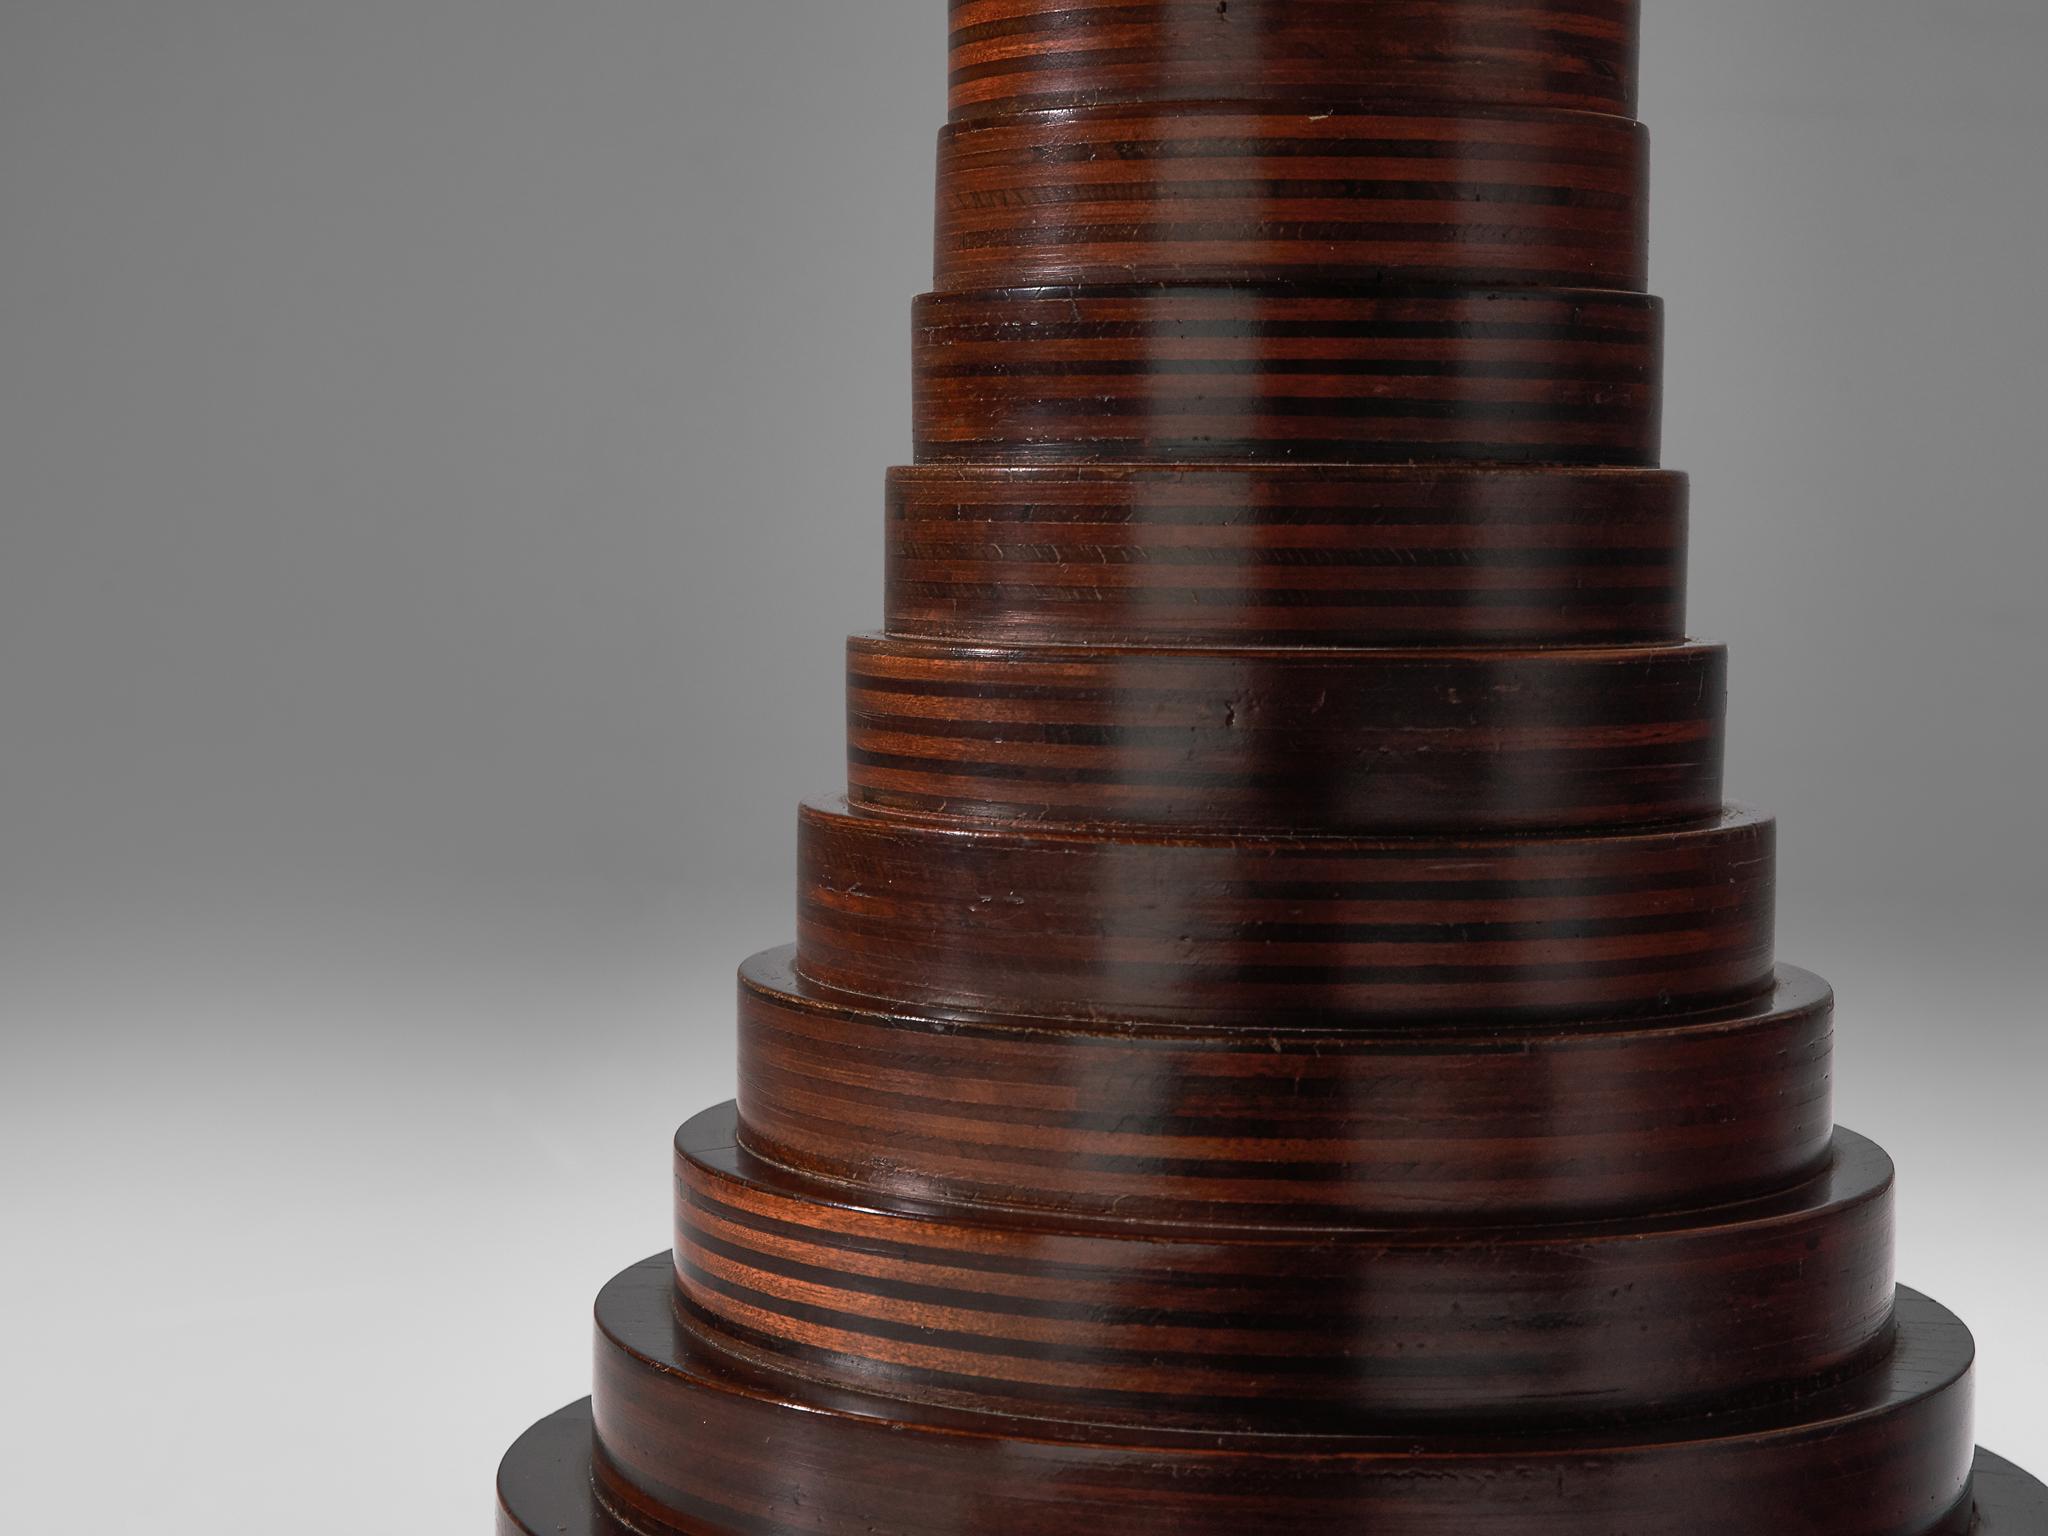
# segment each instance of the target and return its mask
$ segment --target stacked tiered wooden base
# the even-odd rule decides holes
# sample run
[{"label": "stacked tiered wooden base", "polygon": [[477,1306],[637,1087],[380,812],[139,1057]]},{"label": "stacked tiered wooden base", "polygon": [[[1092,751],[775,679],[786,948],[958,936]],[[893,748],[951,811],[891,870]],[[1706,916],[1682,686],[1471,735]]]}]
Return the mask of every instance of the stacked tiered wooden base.
[{"label": "stacked tiered wooden base", "polygon": [[847,794],[802,811],[798,943],[741,971],[741,1097],[678,1133],[675,1251],[627,1270],[599,1298],[596,1394],[524,1438],[501,1474],[501,1531],[702,1536],[1328,1536],[2048,1536],[2048,1493],[1972,1446],[1969,1334],[1935,1302],[1894,1286],[1890,1161],[1831,1120],[1828,988],[1774,960],[1772,822],[1723,804],[1724,653],[1684,637],[1685,482],[1657,464],[1660,312],[1645,284],[1645,142],[1633,116],[1634,0],[952,0],[954,119],[941,140],[937,287],[916,309],[916,464],[890,478],[886,632],[851,643]]}]

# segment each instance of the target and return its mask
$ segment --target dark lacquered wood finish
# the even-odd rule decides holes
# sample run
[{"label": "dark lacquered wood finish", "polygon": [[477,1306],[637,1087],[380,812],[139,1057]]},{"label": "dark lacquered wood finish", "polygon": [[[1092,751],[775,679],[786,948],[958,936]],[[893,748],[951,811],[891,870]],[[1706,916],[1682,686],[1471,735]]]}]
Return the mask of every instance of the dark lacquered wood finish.
[{"label": "dark lacquered wood finish", "polygon": [[2040,1536],[2048,1531],[2048,1487],[2002,1457],[1979,1450],[1975,1464],[1972,1490],[1977,1522],[1972,1529],[1973,1536]]},{"label": "dark lacquered wood finish", "polygon": [[1283,460],[1351,462],[1465,461],[1654,466],[1660,437],[1661,309],[1649,296],[1610,292],[1180,285],[1019,289],[924,296],[914,306],[913,435],[920,461]]},{"label": "dark lacquered wood finish", "polygon": [[1726,656],[1685,629],[1686,481],[1661,467],[1662,307],[1646,288],[1647,134],[1635,121],[1636,0],[950,0],[952,116],[939,141],[934,291],[914,302],[913,463],[889,476],[884,632],[848,644],[846,795],[800,812],[796,944],[742,968],[739,1097],[677,1134],[673,1252],[621,1275],[599,1298],[595,1399],[536,1427],[500,1474],[502,1536],[1508,1536],[2048,1536],[2048,1491],[1970,1445],[1972,1341],[1955,1318],[1894,1282],[1890,1160],[1832,1120],[1833,997],[1774,958],[1774,824],[1723,804]]},{"label": "dark lacquered wood finish", "polygon": [[1228,102],[1042,114],[948,127],[939,148],[935,286],[940,290],[1143,281],[1402,280],[1640,290],[1647,276],[1647,134],[1636,122],[1578,114],[1250,113]]},{"label": "dark lacquered wood finish", "polygon": [[955,119],[1013,115],[1024,110],[1135,101],[1170,102],[1208,96],[1269,103],[1324,104],[1401,100],[1523,105],[1626,114],[1635,108],[1638,0],[1254,0],[1172,0],[1144,5],[1105,0],[950,0],[950,106]]},{"label": "dark lacquered wood finish", "polygon": [[1621,469],[1486,470],[1352,465],[1001,466],[931,465],[893,470],[888,488],[886,626],[893,634],[1028,644],[1190,646],[1588,645],[1671,642],[1683,636],[1687,506],[1682,475]]},{"label": "dark lacquered wood finish", "polygon": [[1722,1408],[1840,1375],[1889,1348],[1893,1296],[1891,1164],[1878,1149],[1844,1131],[1824,1174],[1793,1191],[1730,1207],[1648,1219],[1508,1228],[1145,1227],[1126,1220],[1013,1214],[998,1224],[956,1208],[876,1200],[787,1171],[737,1146],[737,1118],[729,1105],[700,1115],[677,1134],[676,1268],[686,1309],[732,1347],[846,1386],[982,1409],[1139,1424],[1328,1433],[1512,1420],[1597,1421],[1694,1402]]},{"label": "dark lacquered wood finish", "polygon": [[1195,1019],[1253,1027],[1324,1019],[1389,1024],[1473,1017],[1587,1019],[1708,1006],[1762,994],[1773,981],[1773,826],[1768,818],[1734,811],[1711,825],[1596,837],[1482,840],[1110,837],[855,815],[823,802],[804,807],[799,826],[798,966],[806,977],[828,986],[907,1003],[1075,1017]]},{"label": "dark lacquered wood finish", "polygon": [[1480,1530],[1492,1536],[1584,1536],[1587,1531],[1626,1531],[1632,1536],[1785,1536],[1788,1531],[1827,1531],[1836,1536],[1962,1536],[1969,1526],[1971,1340],[1961,1324],[1922,1297],[1900,1293],[1898,1345],[1884,1361],[1846,1383],[1793,1402],[1692,1421],[1529,1436],[1313,1437],[1144,1430],[981,1415],[848,1393],[794,1374],[762,1372],[709,1346],[678,1320],[670,1260],[664,1255],[622,1275],[600,1299],[595,1414],[600,1492],[644,1523],[696,1533],[804,1531],[822,1536],[957,1536],[969,1530],[1016,1536],[1067,1536],[1078,1519],[1110,1522],[1135,1536],[1312,1536],[1353,1528],[1397,1536]]},{"label": "dark lacquered wood finish", "polygon": [[1733,1011],[1628,1025],[1367,1032],[1352,1028],[1209,1029],[1124,1022],[1052,1024],[866,1002],[803,982],[789,947],[750,960],[740,971],[740,1100],[746,1144],[768,1158],[886,1198],[1101,1215],[1158,1223],[1318,1224],[1582,1219],[1712,1206],[1791,1186],[1817,1174],[1831,1142],[1832,996],[1819,978],[1784,967],[1770,995]]},{"label": "dark lacquered wood finish", "polygon": [[1714,646],[1523,652],[1032,650],[864,636],[848,645],[848,796],[858,806],[990,821],[1274,832],[1310,825],[1332,834],[1517,831],[1613,827],[1716,817],[1721,807],[1726,652]]},{"label": "dark lacquered wood finish", "polygon": [[[499,1536],[632,1536],[598,1496],[588,1472],[596,1450],[590,1399],[585,1399],[540,1422],[510,1450],[500,1471],[496,1529]],[[2002,1458],[1980,1450],[1975,1458],[1970,1497],[1974,1521],[1968,1528],[1971,1536],[2039,1536],[2048,1531],[2048,1488]],[[760,1531],[761,1525],[697,1526],[698,1531]]]},{"label": "dark lacquered wood finish", "polygon": [[590,1400],[586,1398],[535,1424],[505,1455],[497,1477],[496,1536],[634,1536],[630,1529],[615,1518],[598,1498],[591,1478],[595,1445]]}]

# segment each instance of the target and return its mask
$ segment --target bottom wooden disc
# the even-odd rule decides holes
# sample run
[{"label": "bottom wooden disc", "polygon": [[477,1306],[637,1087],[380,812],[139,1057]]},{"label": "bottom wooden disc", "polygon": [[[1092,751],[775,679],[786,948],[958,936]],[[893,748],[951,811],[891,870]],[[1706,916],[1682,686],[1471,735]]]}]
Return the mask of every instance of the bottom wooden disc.
[{"label": "bottom wooden disc", "polygon": [[[515,1443],[501,1465],[498,1480],[497,1536],[635,1536],[609,1514],[596,1497],[590,1477],[594,1444],[590,1402],[587,1398],[539,1422]],[[1976,1458],[1973,1490],[1976,1510],[1972,1536],[2048,1536],[2048,1487],[2002,1458],[1980,1450]]]},{"label": "bottom wooden disc", "polygon": [[595,1497],[591,1476],[594,1441],[590,1400],[586,1398],[536,1423],[517,1440],[501,1462],[497,1480],[496,1536],[633,1536],[612,1518]]},{"label": "bottom wooden disc", "polygon": [[2041,1536],[2048,1531],[2048,1486],[2005,1459],[1980,1449],[1975,1465],[1974,1488],[1977,1516],[1974,1536]]}]

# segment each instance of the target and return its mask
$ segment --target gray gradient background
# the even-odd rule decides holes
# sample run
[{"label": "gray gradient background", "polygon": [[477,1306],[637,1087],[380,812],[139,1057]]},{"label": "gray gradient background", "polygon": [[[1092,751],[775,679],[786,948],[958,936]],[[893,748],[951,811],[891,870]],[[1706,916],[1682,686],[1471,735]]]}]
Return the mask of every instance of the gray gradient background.
[{"label": "gray gradient background", "polygon": [[[939,0],[5,0],[0,5],[0,1327],[0,1457],[16,1527],[233,1531],[483,1530],[495,1457],[529,1420],[586,1390],[588,1302],[610,1272],[666,1243],[667,1132],[731,1086],[731,966],[790,932],[793,803],[839,774],[840,639],[877,618],[881,471],[907,452],[907,303],[927,275],[932,137],[944,111]],[[1889,1145],[1902,1166],[1902,1275],[1961,1310],[1983,1344],[1982,1438],[2048,1467],[2044,1075],[2044,497],[2048,383],[2048,6],[2018,0],[1649,0],[1645,103],[1658,145],[1655,287],[1671,302],[1668,461],[1696,474],[1695,628],[1734,643],[1732,788],[1783,815],[1783,952],[1838,984],[1843,1118]]]}]

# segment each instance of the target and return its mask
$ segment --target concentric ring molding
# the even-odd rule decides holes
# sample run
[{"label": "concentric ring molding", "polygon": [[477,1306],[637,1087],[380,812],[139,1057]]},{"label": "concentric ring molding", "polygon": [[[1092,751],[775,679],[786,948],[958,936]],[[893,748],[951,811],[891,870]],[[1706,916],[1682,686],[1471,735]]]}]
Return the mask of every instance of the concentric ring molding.
[{"label": "concentric ring molding", "polygon": [[855,805],[984,822],[1278,833],[1309,825],[1329,835],[1504,833],[1615,828],[1707,819],[1722,808],[1727,653],[1714,645],[1523,651],[1232,651],[993,646],[857,635],[847,651],[848,795]]},{"label": "concentric ring molding", "polygon": [[1620,834],[1486,840],[1208,837],[1070,833],[884,818],[813,802],[799,816],[798,971],[813,983],[897,1003],[1060,1017],[1260,1024],[1430,1025],[1447,1019],[1574,1020],[1686,1011],[1758,997],[1773,984],[1774,825],[1770,818],[1735,809],[1708,825]]},{"label": "concentric ring molding", "polygon": [[1891,1161],[1871,1143],[1841,1131],[1823,1175],[1786,1193],[1712,1210],[1624,1220],[1504,1227],[1145,1227],[1130,1221],[886,1201],[780,1169],[738,1146],[731,1105],[700,1114],[677,1133],[676,1275],[688,1312],[735,1352],[854,1390],[1044,1417],[1168,1427],[1433,1434],[1446,1424],[1557,1425],[1738,1407],[1864,1367],[1889,1344],[1893,1295]]},{"label": "concentric ring molding", "polygon": [[1689,1423],[1545,1436],[1340,1439],[1094,1428],[957,1412],[839,1391],[795,1376],[760,1373],[696,1340],[676,1314],[671,1260],[664,1254],[626,1272],[600,1298],[595,1416],[599,1492],[645,1528],[750,1536],[798,1528],[811,1536],[1065,1536],[1096,1522],[1133,1536],[1243,1536],[1255,1511],[1259,1536],[1326,1536],[1333,1530],[1370,1529],[1378,1536],[1440,1536],[1447,1531],[1484,1531],[1490,1536],[1585,1536],[1589,1530],[1627,1531],[1632,1536],[1785,1536],[1788,1531],[1825,1530],[1832,1536],[1962,1536],[1969,1528],[1971,1338],[1961,1323],[1927,1299],[1900,1292],[1898,1347],[1884,1362],[1854,1380],[1792,1404]]},{"label": "concentric ring molding", "polygon": [[1088,106],[1109,102],[1170,102],[1205,96],[1287,105],[1398,101],[1500,103],[1626,114],[1635,111],[1639,28],[1638,0],[1465,0],[1452,4],[1346,0],[1153,0],[950,0],[949,107],[955,120],[1000,117],[1028,109]]},{"label": "concentric ring molding", "polygon": [[894,468],[888,480],[886,628],[891,634],[1020,644],[1397,646],[1406,644],[1527,646],[1673,642],[1685,635],[1686,478],[1664,470],[1213,463],[1204,465],[931,465]]},{"label": "concentric ring molding", "polygon": [[1717,1015],[1608,1028],[1542,1026],[1448,1034],[1402,1029],[1210,1030],[1113,1022],[1065,1025],[881,1005],[806,984],[786,948],[750,959],[739,976],[741,1139],[769,1159],[888,1197],[1036,1208],[1189,1223],[1569,1219],[1713,1205],[1796,1183],[1818,1172],[1832,1139],[1832,994],[1816,976],[1782,967],[1770,996]]},{"label": "concentric ring molding", "polygon": [[[590,1468],[595,1442],[590,1399],[584,1399],[538,1423],[512,1447],[499,1471],[497,1536],[634,1536],[606,1507],[593,1488]],[[1970,1536],[2048,1536],[2048,1488],[2004,1459],[1980,1450],[1976,1455],[1971,1497],[1976,1521]],[[964,1526],[958,1536],[978,1536]]]},{"label": "concentric ring molding", "polygon": [[1281,285],[1036,288],[924,295],[914,304],[913,437],[918,462],[1146,461],[1463,462],[1655,466],[1661,437],[1662,309],[1648,295],[1599,291]]},{"label": "concentric ring molding", "polygon": [[1441,112],[1248,112],[1233,103],[1181,103],[1165,109],[1127,107],[1046,113],[949,127],[940,137],[934,287],[946,291],[1070,284],[1150,282],[1380,281],[1642,290],[1647,276],[1647,132],[1636,122],[1577,113]]},{"label": "concentric ring molding", "polygon": [[[963,192],[940,235],[941,287],[917,305],[914,487],[1008,475],[1086,487],[1054,510],[985,501],[959,519],[1061,529],[1045,548],[999,538],[965,549],[926,520],[892,565],[890,628],[1001,644],[1477,646],[1672,643],[1682,634],[1682,528],[1653,474],[1661,413],[1661,311],[1639,288],[1634,0],[952,0],[953,112]],[[1112,1523],[1122,1536],[2044,1536],[2041,1486],[1968,1447],[1968,1334],[1925,1299],[1902,1293],[1894,1349],[1861,1371],[1854,1350],[1809,1393],[1775,1390],[1853,1342],[1841,1296],[1798,1343],[1735,1337],[1743,1286],[1766,1302],[1766,1328],[1821,1303],[1805,1288],[1858,1278],[1875,1295],[1879,1197],[1789,1200],[1777,1220],[1818,1245],[1790,1253],[1762,1217],[1756,1271],[1724,1270],[1739,1306],[1707,1316],[1700,1348],[1664,1376],[1689,1417],[1572,1428],[1507,1415],[1485,1435],[1448,1418],[1396,1438],[1181,1429],[966,1411],[895,1371],[860,1376],[900,1395],[848,1392],[805,1377],[840,1365],[684,1321],[672,1260],[628,1273],[599,1302],[598,1396],[529,1436],[506,1463],[500,1529],[642,1536],[1063,1536]],[[1722,1017],[1730,1053],[1753,1044],[1772,970],[1770,826],[1755,817],[1599,837],[980,833],[912,810],[807,812],[799,994],[839,997],[828,1027],[895,1030],[904,1020],[1007,1051],[1087,1040],[1091,1050],[1335,1041],[1492,1048],[1519,1034],[1537,1062],[1614,1043],[1621,1056],[1663,1061],[1671,1030]],[[866,1214],[957,1232],[948,1295],[984,1294],[993,1270],[966,1264],[1031,1229],[1040,1240],[1251,1248],[1219,1206],[1170,1180],[1244,1179],[1241,1165],[1083,1161],[1086,1118],[1045,1120],[1037,1164],[995,1138],[1012,1167],[1042,1166],[1084,1206],[1033,1226],[1008,1210],[919,1209],[918,1181],[947,1202],[1000,1175],[948,1163],[906,1136],[898,1159],[757,1142],[803,1167],[739,1179],[749,1198],[791,1198],[786,1228]],[[1386,1182],[1420,1209],[1465,1177],[1559,1219],[1537,1245],[1591,1231],[1550,1146],[1519,1184],[1494,1152]],[[1531,111],[1580,110],[1537,158],[1565,143],[1633,146],[1600,167],[1621,180],[1551,183],[1460,157]],[[1354,1215],[1357,1190],[1295,1161],[1282,1202],[1237,1189],[1264,1232],[1308,1210]],[[1620,1208],[1676,1179],[1659,1135],[1621,1139],[1654,1149],[1663,1166],[1592,1159],[1583,1187]],[[1449,181],[1403,186],[1364,121],[1436,119],[1422,155]],[[1696,1296],[1659,1307],[1623,1285],[1565,1329],[1637,1317],[1666,1351]],[[1582,520],[1502,471],[1614,473],[1603,510]],[[1451,514],[1384,541],[1344,510],[1424,501],[1472,476]],[[1813,1127],[1749,1104],[1764,1142],[1701,1179],[1779,1166]],[[1627,1220],[1656,1246],[1750,1227],[1727,1213]],[[1375,195],[1399,188],[1410,209],[1328,198],[1302,173],[1323,156]],[[1245,1314],[1308,1317],[1297,1273],[1261,1274]],[[1653,1385],[1604,1346],[1581,1359],[1604,1377],[1610,1409]],[[1088,1347],[1175,1320],[1097,1305]],[[1390,1282],[1421,1249],[1414,1220],[1368,1240],[1406,1257],[1375,1267]],[[1572,1375],[1503,1354],[1492,1369],[1537,1377],[1540,1402]],[[1342,478],[1356,469],[1409,477],[1388,504]],[[1112,1170],[1158,1208],[1113,1222]],[[1347,1281],[1329,1295],[1387,1316],[1398,1297]],[[1285,1387],[1243,1399],[1283,1429],[1294,1406]],[[1075,582],[1062,550],[1134,570]],[[1534,1112],[1510,1091],[1481,1114],[1491,1126]],[[1541,208],[1521,229],[1496,224],[1477,205]],[[893,1239],[860,1256],[869,1266],[921,1261]],[[1621,1116],[1642,1086],[1620,1070],[1605,1109]],[[1248,1355],[1195,1351],[1199,1369],[1248,1371]],[[1138,169],[1078,170],[1127,142]],[[1815,1056],[1774,1080],[1819,1093]],[[889,1060],[887,1087],[945,1067]],[[1498,1314],[1525,1332],[1542,1319],[1517,1300]],[[1018,180],[1021,154],[1068,164]],[[1429,1069],[1409,1065],[1396,1094],[1420,1094]],[[997,206],[1045,187],[1058,207]],[[758,1248],[790,1236],[736,1221]],[[1244,488],[1242,524],[1214,488]],[[1060,521],[1076,507],[1105,511],[1092,527]]]}]

